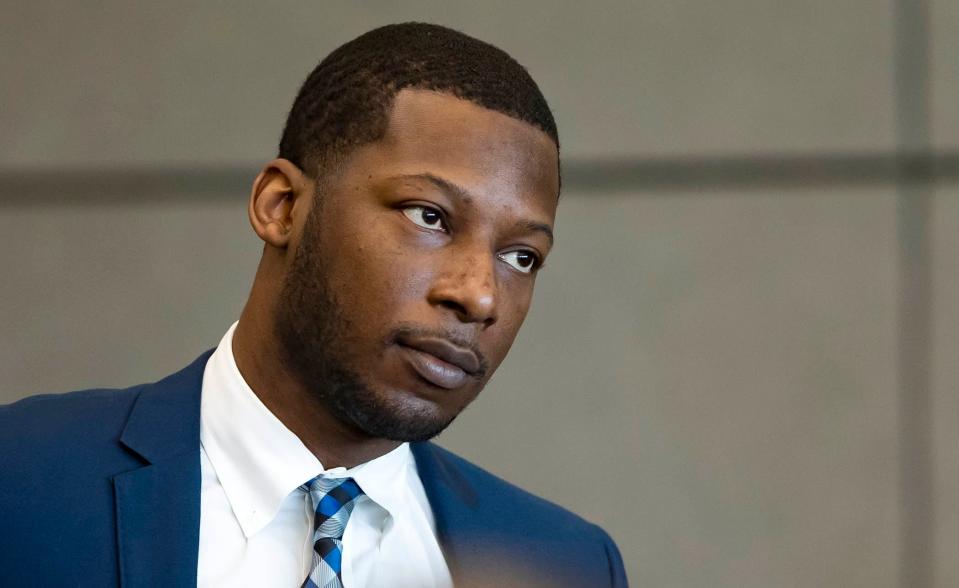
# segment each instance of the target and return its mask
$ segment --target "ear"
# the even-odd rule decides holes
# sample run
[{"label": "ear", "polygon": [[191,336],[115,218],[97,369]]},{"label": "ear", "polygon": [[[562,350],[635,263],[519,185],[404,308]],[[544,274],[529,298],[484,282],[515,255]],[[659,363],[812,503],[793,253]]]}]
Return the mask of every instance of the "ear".
[{"label": "ear", "polygon": [[248,213],[252,227],[259,237],[268,245],[278,248],[286,248],[293,233],[294,217],[308,210],[312,193],[312,181],[295,165],[287,159],[275,159],[266,164],[253,183],[249,202]]}]

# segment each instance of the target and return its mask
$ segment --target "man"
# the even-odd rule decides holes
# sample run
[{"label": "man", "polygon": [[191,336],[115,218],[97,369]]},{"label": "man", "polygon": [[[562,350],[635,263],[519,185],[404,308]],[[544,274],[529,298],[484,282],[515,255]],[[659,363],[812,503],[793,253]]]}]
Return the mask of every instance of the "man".
[{"label": "man", "polygon": [[119,391],[102,390],[34,397],[0,409],[0,542],[0,584],[6,586],[442,586],[459,585],[625,586],[621,555],[603,530],[524,492],[429,442],[472,401],[504,358],[529,308],[535,276],[549,252],[559,189],[558,137],[550,109],[529,74],[506,54],[487,44],[437,25],[403,24],[373,30],[334,51],[308,77],[292,107],[276,158],[255,179],[248,208],[251,225],[265,245],[247,305],[215,350],[163,381]]}]

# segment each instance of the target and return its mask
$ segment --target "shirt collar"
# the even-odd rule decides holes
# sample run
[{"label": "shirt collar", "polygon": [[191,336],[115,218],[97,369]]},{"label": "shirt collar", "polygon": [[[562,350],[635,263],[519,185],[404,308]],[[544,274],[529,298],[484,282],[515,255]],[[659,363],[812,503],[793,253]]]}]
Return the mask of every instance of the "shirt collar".
[{"label": "shirt collar", "polygon": [[208,362],[204,374],[201,401],[201,442],[245,536],[252,537],[270,523],[276,515],[283,500],[300,486],[320,474],[336,477],[353,477],[369,498],[391,513],[399,512],[408,474],[414,462],[408,444],[404,443],[389,453],[349,469],[340,467],[326,470],[295,434],[286,427],[259,399],[243,378],[236,365],[232,349],[232,339],[237,323],[233,323]]},{"label": "shirt collar", "polygon": [[323,473],[333,477],[352,477],[368,497],[392,515],[404,512],[405,489],[408,485],[407,476],[415,467],[412,454],[408,444],[404,443],[395,449],[377,458],[350,468],[334,468]]}]

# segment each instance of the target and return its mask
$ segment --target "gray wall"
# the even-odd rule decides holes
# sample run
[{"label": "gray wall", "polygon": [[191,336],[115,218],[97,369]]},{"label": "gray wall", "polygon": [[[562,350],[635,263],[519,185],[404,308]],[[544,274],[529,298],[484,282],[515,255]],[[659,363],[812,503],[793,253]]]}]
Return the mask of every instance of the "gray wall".
[{"label": "gray wall", "polygon": [[596,3],[503,2],[219,3],[9,4],[0,27],[0,72],[4,81],[0,114],[0,269],[0,371],[5,377],[0,402],[43,391],[126,385],[162,377],[214,344],[241,309],[261,250],[244,216],[247,190],[261,163],[271,157],[291,97],[313,64],[335,46],[380,23],[423,19],[448,24],[499,45],[530,68],[557,112],[567,171],[554,257],[540,278],[533,310],[509,359],[480,398],[440,440],[442,444],[602,525],[618,540],[634,584],[644,586],[783,586],[943,587],[959,585],[959,465],[953,449],[959,440],[959,335],[959,190],[959,77],[959,11],[955,2],[832,0],[797,2],[651,0]]}]

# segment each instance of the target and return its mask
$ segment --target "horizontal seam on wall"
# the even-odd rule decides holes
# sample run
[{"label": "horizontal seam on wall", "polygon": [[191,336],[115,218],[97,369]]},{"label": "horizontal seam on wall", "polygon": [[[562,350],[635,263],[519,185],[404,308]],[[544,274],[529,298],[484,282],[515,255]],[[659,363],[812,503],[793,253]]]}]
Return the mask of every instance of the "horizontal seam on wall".
[{"label": "horizontal seam on wall", "polygon": [[[950,183],[959,180],[959,152],[904,154],[845,154],[802,156],[770,156],[591,159],[571,159],[562,161],[564,192],[615,191],[635,192],[639,197],[646,190],[689,192],[743,188],[833,187],[905,183]],[[104,203],[117,204],[151,203],[184,200],[194,201],[197,195],[207,196],[203,201],[244,200],[260,166],[256,163],[213,166],[148,166],[0,169],[0,207],[11,207]]]}]

